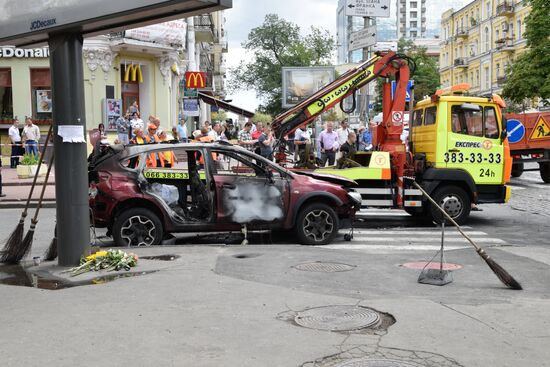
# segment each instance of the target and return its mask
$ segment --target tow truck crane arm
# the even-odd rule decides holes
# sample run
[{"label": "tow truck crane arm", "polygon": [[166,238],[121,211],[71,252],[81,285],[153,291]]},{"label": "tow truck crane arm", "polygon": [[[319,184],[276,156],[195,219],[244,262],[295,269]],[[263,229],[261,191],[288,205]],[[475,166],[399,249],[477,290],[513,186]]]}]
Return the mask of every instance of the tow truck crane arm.
[{"label": "tow truck crane arm", "polygon": [[[364,62],[355,68],[349,70],[338,78],[290,109],[276,116],[271,125],[280,148],[284,137],[293,132],[298,128],[305,125],[327,110],[331,108],[337,103],[341,102],[348,96],[355,94],[357,90],[380,77],[385,78],[383,101],[383,133],[377,133],[378,141],[383,150],[387,150],[381,145],[402,145],[399,137],[402,131],[402,125],[392,124],[391,117],[393,112],[400,111],[402,117],[405,107],[406,91],[410,73],[407,57],[399,55],[391,51],[386,52],[378,52],[370,59]],[[396,83],[396,89],[393,100],[391,96],[391,87],[389,80],[390,75],[395,75]],[[394,149],[388,146],[390,151]]]}]

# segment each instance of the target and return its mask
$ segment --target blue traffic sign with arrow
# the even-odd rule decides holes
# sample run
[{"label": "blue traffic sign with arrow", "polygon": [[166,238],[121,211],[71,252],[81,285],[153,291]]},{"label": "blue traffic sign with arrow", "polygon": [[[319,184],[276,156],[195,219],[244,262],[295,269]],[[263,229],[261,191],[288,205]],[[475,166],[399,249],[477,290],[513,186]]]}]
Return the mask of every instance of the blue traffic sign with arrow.
[{"label": "blue traffic sign with arrow", "polygon": [[[410,100],[410,94],[413,81],[409,80],[407,85],[406,98],[406,102],[409,102]],[[392,100],[394,97],[396,86],[396,82],[394,81],[391,82],[391,86]]]},{"label": "blue traffic sign with arrow", "polygon": [[525,128],[523,124],[519,120],[513,119],[511,119],[507,121],[507,131],[508,141],[511,143],[516,143],[523,139],[525,135]]}]

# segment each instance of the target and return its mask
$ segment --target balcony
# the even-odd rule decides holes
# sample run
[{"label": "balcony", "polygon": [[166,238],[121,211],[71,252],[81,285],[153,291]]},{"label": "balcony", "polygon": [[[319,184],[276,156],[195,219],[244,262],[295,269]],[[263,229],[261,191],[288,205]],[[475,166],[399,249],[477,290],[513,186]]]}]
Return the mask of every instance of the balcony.
[{"label": "balcony", "polygon": [[459,38],[461,37],[466,38],[468,37],[468,33],[467,29],[463,27],[460,27],[456,29],[456,37]]},{"label": "balcony", "polygon": [[454,61],[454,66],[457,67],[468,67],[466,58],[461,57],[459,58],[455,58]]},{"label": "balcony", "polygon": [[497,83],[499,87],[500,88],[504,87],[507,81],[507,76],[505,75],[500,75],[502,76],[497,76]]},{"label": "balcony", "polygon": [[496,11],[497,16],[510,16],[514,14],[514,5],[508,2],[504,2],[504,3],[498,5]]},{"label": "balcony", "polygon": [[195,41],[199,42],[213,42],[217,41],[217,33],[212,20],[212,16],[210,14],[206,15],[195,16],[194,19]]},{"label": "balcony", "polygon": [[501,38],[496,40],[495,43],[495,47],[497,50],[504,51],[514,51],[514,42],[512,38],[508,37],[503,37]]}]

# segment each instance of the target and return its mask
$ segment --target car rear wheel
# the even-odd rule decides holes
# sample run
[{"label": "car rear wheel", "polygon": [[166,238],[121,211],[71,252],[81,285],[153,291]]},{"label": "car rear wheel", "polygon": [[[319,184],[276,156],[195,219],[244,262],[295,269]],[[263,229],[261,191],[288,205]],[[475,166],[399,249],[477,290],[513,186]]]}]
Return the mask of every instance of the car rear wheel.
[{"label": "car rear wheel", "polygon": [[156,214],[149,210],[144,208],[132,208],[124,211],[117,216],[113,228],[113,234],[115,242],[118,246],[134,247],[158,245],[161,241],[163,237],[163,230],[161,221]]},{"label": "car rear wheel", "polygon": [[295,230],[299,240],[299,242],[305,245],[323,245],[331,242],[337,233],[339,227],[338,218],[334,210],[328,205],[320,203],[314,203],[306,206],[300,211],[297,218]]},{"label": "car rear wheel", "polygon": [[[437,189],[432,196],[435,201],[450,215],[453,220],[459,224],[463,224],[466,220],[471,210],[471,202],[470,198],[462,188],[455,186],[444,186]],[[439,209],[432,204],[430,208],[430,213],[433,220],[439,223],[443,222],[444,216]]]}]

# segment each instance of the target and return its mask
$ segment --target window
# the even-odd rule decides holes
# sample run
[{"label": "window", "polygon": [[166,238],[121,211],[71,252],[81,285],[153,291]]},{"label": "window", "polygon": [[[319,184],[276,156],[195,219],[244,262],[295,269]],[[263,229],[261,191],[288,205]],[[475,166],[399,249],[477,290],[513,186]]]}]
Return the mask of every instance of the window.
[{"label": "window", "polygon": [[410,37],[413,38],[417,37],[417,33],[415,30],[414,32],[410,32]]},{"label": "window", "polygon": [[473,87],[474,85],[474,76],[473,72],[470,72],[470,83]]},{"label": "window", "polygon": [[488,2],[486,4],[486,12],[487,18],[490,18],[491,16],[491,4],[492,3]]},{"label": "window", "polygon": [[490,48],[490,43],[489,28],[487,27],[485,27],[484,34],[484,52],[488,52]]},{"label": "window", "polygon": [[485,67],[484,70],[485,78],[485,82],[484,89],[489,89],[490,87],[490,78],[489,67]]},{"label": "window", "polygon": [[496,114],[494,107],[484,107],[484,119],[485,137],[495,139],[499,137],[499,131]]},{"label": "window", "polygon": [[11,73],[11,69],[0,69],[0,119],[9,119],[13,118],[13,105],[12,88]]},{"label": "window", "polygon": [[519,41],[522,37],[522,31],[521,24],[522,26],[521,20],[518,20],[517,23],[517,38]]},{"label": "window", "polygon": [[[451,115],[452,131],[456,133],[482,137],[483,135],[483,128],[482,109],[478,105],[469,104],[468,109],[463,108],[461,105],[453,105],[451,109]],[[479,109],[480,110],[474,110],[476,105]]]},{"label": "window", "polygon": [[410,17],[413,18],[417,18],[417,12],[415,11],[411,11],[410,13]]},{"label": "window", "polygon": [[31,83],[31,95],[33,118],[38,119],[50,119],[52,111],[51,84],[50,73],[50,69],[30,69]]},{"label": "window", "polygon": [[500,63],[497,63],[496,66],[496,77],[499,78],[500,76]]},{"label": "window", "polygon": [[417,8],[417,2],[411,2],[410,5],[411,8]]},{"label": "window", "polygon": [[436,107],[428,107],[425,112],[425,116],[424,125],[431,125],[435,124],[436,120]]},{"label": "window", "polygon": [[500,35],[499,30],[496,30],[495,35],[495,39],[497,42],[500,38]]},{"label": "window", "polygon": [[417,26],[417,21],[411,21],[410,23],[410,27],[412,28],[416,28]]},{"label": "window", "polygon": [[413,127],[420,126],[422,125],[423,113],[423,109],[418,109],[420,110],[415,110],[413,113],[413,118],[412,125]]}]

